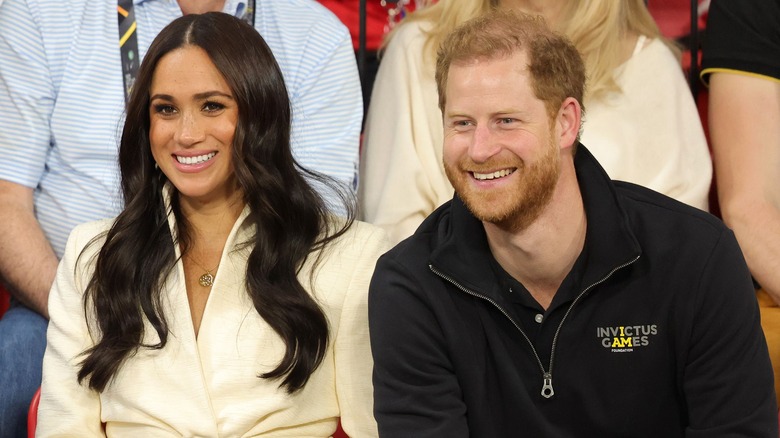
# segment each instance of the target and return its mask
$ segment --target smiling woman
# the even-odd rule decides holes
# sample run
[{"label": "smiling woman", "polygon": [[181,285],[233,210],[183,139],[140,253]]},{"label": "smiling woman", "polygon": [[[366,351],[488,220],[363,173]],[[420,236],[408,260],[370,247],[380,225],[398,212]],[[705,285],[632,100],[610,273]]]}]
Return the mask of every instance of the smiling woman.
[{"label": "smiling woman", "polygon": [[[145,56],[131,94],[119,152],[124,209],[116,219],[81,225],[71,236],[50,297],[50,321],[37,436],[65,433],[77,436],[256,436],[283,429],[291,436],[331,436],[339,419],[350,436],[377,436],[372,413],[371,362],[367,331],[367,286],[377,258],[388,246],[383,231],[352,219],[331,217],[325,203],[309,182],[334,185],[329,179],[298,166],[290,150],[291,109],[282,74],[265,42],[253,28],[228,14],[210,13],[177,18],[157,36]],[[348,212],[352,201],[343,196]]]},{"label": "smiling woman", "polygon": [[204,203],[222,202],[240,211],[241,190],[236,186],[231,157],[232,143],[238,119],[238,108],[227,83],[206,52],[199,47],[190,45],[174,50],[161,58],[152,79],[150,94],[150,139],[152,155],[159,167],[182,195],[181,200],[188,205],[194,200]]}]

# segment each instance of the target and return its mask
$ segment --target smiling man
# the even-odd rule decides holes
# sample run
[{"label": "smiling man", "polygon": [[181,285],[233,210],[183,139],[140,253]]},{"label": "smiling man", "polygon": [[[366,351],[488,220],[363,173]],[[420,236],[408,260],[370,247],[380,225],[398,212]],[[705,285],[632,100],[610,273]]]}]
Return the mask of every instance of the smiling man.
[{"label": "smiling man", "polygon": [[374,357],[375,414],[382,437],[628,436],[637,437],[728,436],[777,437],[777,413],[771,369],[749,273],[732,232],[712,216],[640,186],[612,181],[578,139],[583,115],[584,66],[575,48],[566,39],[549,31],[541,19],[507,12],[494,12],[463,25],[446,39],[439,51],[436,74],[444,128],[444,165],[455,192],[454,198],[434,212],[414,234],[380,259],[371,284],[369,306],[372,349]]}]

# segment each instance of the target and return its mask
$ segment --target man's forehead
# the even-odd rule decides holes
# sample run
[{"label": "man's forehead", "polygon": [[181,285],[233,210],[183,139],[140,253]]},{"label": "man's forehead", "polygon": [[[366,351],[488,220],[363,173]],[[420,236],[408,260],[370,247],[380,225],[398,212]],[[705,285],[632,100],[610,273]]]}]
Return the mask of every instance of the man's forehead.
[{"label": "man's forehead", "polygon": [[528,59],[526,51],[522,49],[518,49],[511,52],[504,52],[489,54],[480,54],[472,56],[453,59],[450,68],[457,67],[470,67],[482,65],[488,63],[506,61],[511,61],[517,64],[517,66],[524,70],[528,69]]},{"label": "man's forehead", "polygon": [[509,55],[489,56],[474,57],[461,59],[452,63],[448,73],[447,89],[457,85],[453,81],[459,82],[465,79],[469,81],[481,78],[484,80],[490,78],[497,82],[512,81],[518,77],[513,75],[529,76],[530,70],[525,53],[514,53]]}]

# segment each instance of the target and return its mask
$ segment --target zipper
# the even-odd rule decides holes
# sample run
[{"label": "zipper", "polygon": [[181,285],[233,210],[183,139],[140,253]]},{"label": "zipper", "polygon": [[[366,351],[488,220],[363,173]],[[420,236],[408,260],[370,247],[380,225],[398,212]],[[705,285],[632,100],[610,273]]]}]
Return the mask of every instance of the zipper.
[{"label": "zipper", "polygon": [[585,294],[593,288],[609,279],[615,272],[636,262],[641,257],[638,254],[635,258],[620,265],[614,268],[601,279],[593,283],[581,291],[569,306],[557,328],[552,341],[549,365],[548,369],[545,368],[533,344],[520,326],[496,301],[482,294],[465,287],[446,274],[440,271],[431,264],[429,264],[429,269],[435,274],[450,283],[463,292],[490,303],[506,317],[519,332],[528,344],[534,356],[541,371],[543,379],[541,393],[544,398],[550,398],[554,396],[552,373],[558,337],[562,327],[572,310]]}]

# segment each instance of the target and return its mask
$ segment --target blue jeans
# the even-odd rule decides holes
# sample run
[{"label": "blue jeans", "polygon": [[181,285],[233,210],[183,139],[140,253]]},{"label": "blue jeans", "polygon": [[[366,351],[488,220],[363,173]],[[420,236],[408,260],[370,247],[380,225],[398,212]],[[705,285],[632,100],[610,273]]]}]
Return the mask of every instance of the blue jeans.
[{"label": "blue jeans", "polygon": [[48,322],[44,317],[12,299],[11,308],[0,318],[0,438],[27,438],[27,414],[33,395],[41,384],[42,362],[46,344],[46,333]]}]

